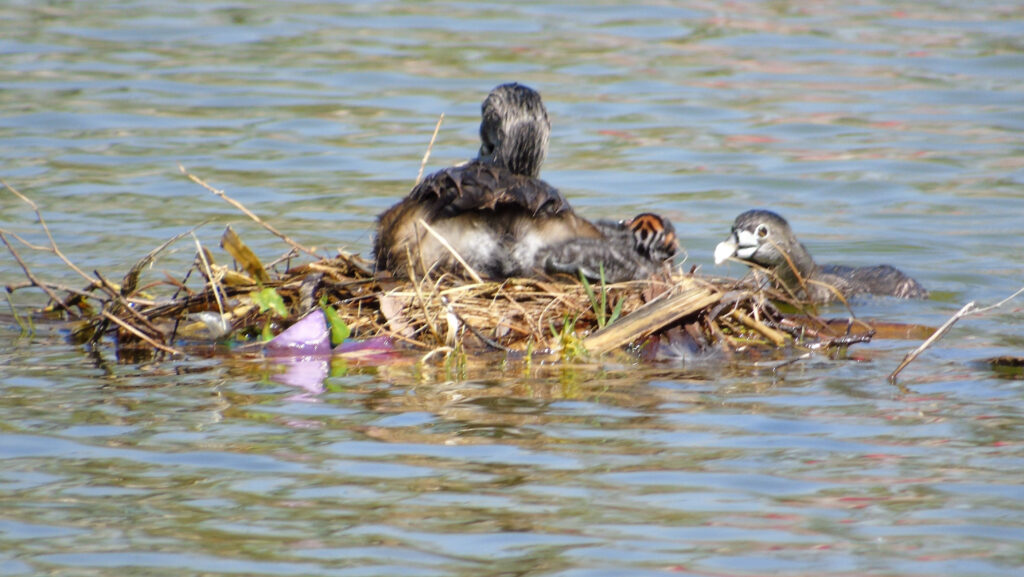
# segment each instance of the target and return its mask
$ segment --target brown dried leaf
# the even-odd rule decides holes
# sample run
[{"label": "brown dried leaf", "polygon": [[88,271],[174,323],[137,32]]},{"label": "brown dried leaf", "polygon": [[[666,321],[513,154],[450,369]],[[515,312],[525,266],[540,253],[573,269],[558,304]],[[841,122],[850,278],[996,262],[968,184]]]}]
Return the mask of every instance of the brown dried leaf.
[{"label": "brown dried leaf", "polygon": [[404,313],[405,308],[411,301],[411,297],[401,297],[391,294],[382,294],[379,298],[379,305],[381,313],[388,322],[391,331],[397,334],[408,337],[413,335],[413,329],[408,319]]},{"label": "brown dried leaf", "polygon": [[269,281],[270,279],[263,265],[253,252],[240,238],[233,230],[230,226],[227,226],[221,240],[221,247],[229,253],[242,267],[248,274],[259,282],[264,283]]},{"label": "brown dried leaf", "polygon": [[219,278],[221,283],[226,286],[253,286],[257,284],[257,281],[241,272],[235,271],[223,265],[211,265],[211,269],[215,276]]}]

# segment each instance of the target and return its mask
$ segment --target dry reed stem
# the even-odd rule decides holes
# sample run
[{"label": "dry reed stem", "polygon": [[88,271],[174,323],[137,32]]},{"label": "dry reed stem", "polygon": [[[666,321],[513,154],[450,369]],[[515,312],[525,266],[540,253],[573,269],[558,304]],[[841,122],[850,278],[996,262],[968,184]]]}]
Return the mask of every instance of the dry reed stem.
[{"label": "dry reed stem", "polygon": [[213,187],[200,178],[189,172],[183,165],[179,164],[179,170],[191,180],[238,209],[255,222],[294,248],[311,256],[319,258],[316,251],[301,244],[293,240],[281,232],[252,212],[240,202],[230,197],[222,190],[217,189]]},{"label": "dry reed stem", "polygon": [[89,276],[66,257],[60,250],[41,212],[36,203],[4,181],[0,180],[6,188],[30,206],[33,210],[51,245],[50,251],[57,256],[70,268],[81,276],[92,285],[96,284],[96,280]]},{"label": "dry reed stem", "polygon": [[449,242],[439,233],[422,219],[418,219],[418,224],[423,226],[427,232],[431,234],[464,268],[473,280],[477,283],[484,283],[482,279],[476,272],[463,258]]},{"label": "dry reed stem", "polygon": [[851,305],[837,287],[828,283],[811,279],[804,279],[797,269],[789,254],[781,249],[777,243],[770,241],[779,253],[783,256],[798,282],[806,297],[805,299],[799,298],[789,286],[781,280],[778,274],[757,264],[733,257],[729,259],[743,264],[754,270],[759,271],[775,281],[780,286],[788,298],[788,303],[806,312],[808,307],[813,311],[817,310],[816,305],[824,303],[816,303],[811,300],[807,287],[808,283],[828,289],[838,301],[844,305],[852,318],[854,315]]},{"label": "dry reed stem", "polygon": [[184,353],[176,349],[164,345],[153,340],[136,328],[125,322],[107,311],[103,311],[102,316],[120,326],[126,330],[150,345],[155,348],[173,355],[184,356]]},{"label": "dry reed stem", "polygon": [[433,356],[443,353],[446,357],[456,350],[453,347],[445,345],[433,349],[428,352],[421,357],[420,362],[425,365]]},{"label": "dry reed stem", "polygon": [[163,335],[162,331],[152,324],[152,321],[135,309],[126,298],[121,296],[114,288],[112,284],[98,271],[93,272],[105,288],[114,294],[114,298],[120,306],[119,310],[123,310],[136,319],[143,325],[155,334]]},{"label": "dry reed stem", "polygon": [[[62,290],[74,295],[86,298],[91,298],[95,296],[93,293],[86,291],[53,283],[43,283],[48,285],[51,289],[58,290]],[[8,293],[11,293],[22,289],[35,287],[40,288],[34,282],[26,280],[21,282],[8,284],[4,287]],[[1,234],[5,231],[0,231]]]},{"label": "dry reed stem", "polygon": [[[207,223],[204,222],[188,230],[178,234],[172,237],[148,253],[133,265],[125,276],[125,280],[135,274],[137,283],[137,275],[147,266],[151,265],[157,255],[182,238],[190,234],[194,235],[194,231]],[[128,287],[122,282],[121,292],[122,296],[129,297],[136,291],[134,287]],[[178,281],[172,279],[175,284]]]},{"label": "dry reed stem", "polygon": [[[460,323],[483,343],[489,347],[507,352],[512,352],[512,350],[489,338],[480,331],[455,309],[455,303],[450,302],[446,297],[442,296],[440,298],[448,313],[448,320],[450,327],[457,329]],[[497,323],[490,323],[496,326]]]},{"label": "dry reed stem", "polygon": [[41,281],[33,274],[25,262],[22,260],[17,252],[7,239],[5,233],[0,231],[0,239],[6,246],[27,277],[33,285],[38,287],[46,293],[55,304],[76,318],[81,318],[81,315],[72,310],[60,297],[49,288],[49,284]]},{"label": "dry reed stem", "polygon": [[888,379],[890,383],[895,383],[896,378],[901,371],[911,362],[948,332],[957,321],[973,311],[975,303],[972,301],[965,305],[956,313],[942,325],[926,340],[916,349],[907,355],[896,369],[889,375]]},{"label": "dry reed stem", "polygon": [[428,277],[424,277],[423,281],[417,281],[411,266],[409,270],[410,280],[414,290],[414,296],[420,306],[424,316],[424,323],[430,332],[439,343],[443,341],[435,326],[427,307],[427,303],[422,291],[422,282],[426,281]]},{"label": "dry reed stem", "polygon": [[1000,307],[1024,293],[1024,286],[1006,298],[992,305],[985,307],[975,307],[974,301],[968,303],[964,306],[941,326],[916,349],[907,355],[900,364],[888,377],[889,383],[894,383],[899,373],[922,353],[948,332],[957,321],[964,317],[983,314]]},{"label": "dry reed stem", "polygon": [[[536,332],[540,332],[540,325],[538,320],[535,327],[529,327],[530,317],[525,307],[520,303],[509,295],[504,289],[509,281],[505,280],[498,288],[491,300],[491,305],[492,307],[496,305],[498,297],[500,296],[513,305],[521,313],[523,318],[527,323],[527,334],[534,332],[534,328]],[[506,317],[504,317],[498,321],[501,322]],[[509,325],[511,330],[511,325]]]},{"label": "dry reed stem", "polygon": [[[807,285],[808,282],[812,284],[826,288],[845,306],[853,317],[853,313],[850,304],[838,288],[828,283],[811,279],[804,279],[800,274],[788,253],[784,251],[772,240],[771,243],[783,256],[786,260],[791,270],[797,278],[809,302],[810,297]],[[787,290],[798,302],[801,301],[794,296],[787,286]]]},{"label": "dry reed stem", "polygon": [[204,268],[208,280],[220,313],[222,318],[224,315],[224,309],[220,294],[223,289],[220,286],[218,281],[213,274],[199,240],[193,233],[192,237],[195,243],[199,259]]},{"label": "dry reed stem", "polygon": [[422,176],[431,153],[434,144],[445,116],[442,112],[436,124],[434,131],[427,148],[422,158],[421,163],[415,183],[417,185],[421,182]]},{"label": "dry reed stem", "polygon": [[1004,305],[1011,300],[1024,293],[1024,286],[1022,288],[999,302],[989,306],[975,309],[969,312],[970,316],[983,314],[1000,307]]},{"label": "dry reed stem", "polygon": [[379,332],[388,337],[422,349],[428,348],[431,346],[419,341],[405,336],[390,330],[382,326],[378,325],[377,328]]},{"label": "dry reed stem", "polygon": [[747,328],[755,331],[772,342],[778,348],[785,346],[785,335],[767,326],[758,320],[750,317],[737,309],[730,312],[730,317],[735,319]]}]

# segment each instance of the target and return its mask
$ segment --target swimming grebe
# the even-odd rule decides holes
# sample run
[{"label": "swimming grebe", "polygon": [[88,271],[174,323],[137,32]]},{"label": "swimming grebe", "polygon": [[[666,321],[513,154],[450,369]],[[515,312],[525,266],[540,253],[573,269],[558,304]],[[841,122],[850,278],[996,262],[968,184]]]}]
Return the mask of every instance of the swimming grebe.
[{"label": "swimming grebe", "polygon": [[747,263],[762,267],[770,273],[773,286],[799,299],[819,303],[825,303],[837,298],[837,292],[845,298],[866,294],[907,298],[927,298],[928,292],[915,280],[890,265],[855,267],[836,265],[817,265],[807,250],[796,238],[787,221],[776,213],[765,210],[751,210],[741,214],[736,218],[729,238],[717,245],[714,254],[715,263],[719,264],[733,256]]}]

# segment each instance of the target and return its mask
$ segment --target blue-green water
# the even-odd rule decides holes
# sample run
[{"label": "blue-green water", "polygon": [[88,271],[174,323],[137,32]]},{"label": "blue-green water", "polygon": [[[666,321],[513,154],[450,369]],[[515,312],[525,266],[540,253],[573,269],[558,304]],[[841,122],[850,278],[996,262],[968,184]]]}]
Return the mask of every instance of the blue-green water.
[{"label": "blue-green water", "polygon": [[[496,84],[516,80],[541,90],[554,122],[545,176],[586,216],[615,218],[653,209],[672,218],[688,254],[680,266],[739,277],[740,266],[712,269],[711,251],[739,212],[759,205],[783,213],[819,260],[851,264],[895,263],[935,294],[926,302],[872,300],[856,305],[860,316],[936,326],[969,300],[988,305],[1024,286],[1024,8],[1014,2],[671,2],[633,3],[328,2],[25,1],[0,4],[0,178],[37,201],[63,253],[88,272],[97,269],[115,278],[162,241],[204,221],[196,236],[213,248],[229,222],[267,260],[286,251],[281,242],[179,173],[182,164],[307,245],[368,252],[374,216],[410,189],[440,113],[446,115],[427,167],[432,171],[475,153],[480,99]],[[847,361],[816,357],[779,371],[747,365],[531,366],[453,374],[436,365],[336,366],[319,393],[277,384],[261,361],[217,358],[133,365],[86,353],[50,326],[26,335],[9,323],[0,332],[0,575],[809,575],[1003,575],[1024,564],[1024,381],[1000,377],[979,359],[1024,353],[1024,307],[1018,299],[985,316],[968,318],[906,370],[896,388],[884,379],[917,341],[880,340],[853,348]],[[32,210],[6,190],[0,193],[0,229],[46,243]],[[15,245],[36,275],[69,284],[80,282],[56,257]],[[152,275],[187,269],[195,248],[187,241],[156,261]],[[12,256],[1,253],[0,282],[25,280]],[[37,293],[15,291],[15,304],[39,303]]]}]

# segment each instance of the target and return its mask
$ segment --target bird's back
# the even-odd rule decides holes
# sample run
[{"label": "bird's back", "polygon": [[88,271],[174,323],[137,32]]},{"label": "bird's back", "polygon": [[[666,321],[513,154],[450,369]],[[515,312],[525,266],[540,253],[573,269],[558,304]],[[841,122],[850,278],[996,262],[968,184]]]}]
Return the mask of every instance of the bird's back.
[{"label": "bird's back", "polygon": [[820,270],[820,274],[816,276],[816,280],[836,286],[845,295],[851,296],[866,294],[916,299],[928,297],[928,291],[915,280],[899,270],[889,265],[883,265],[860,267],[853,267],[838,265],[823,265]]},{"label": "bird's back", "polygon": [[389,270],[400,276],[407,276],[409,259],[416,264],[416,270],[421,273],[435,266],[443,270],[457,270],[460,266],[445,246],[419,222],[424,221],[479,273],[494,278],[531,275],[534,255],[544,243],[559,242],[572,237],[598,238],[601,234],[592,224],[578,217],[556,189],[542,180],[514,173],[501,167],[472,160],[465,164],[441,170],[430,175],[414,188],[407,197],[381,215],[374,249],[378,270]]}]

